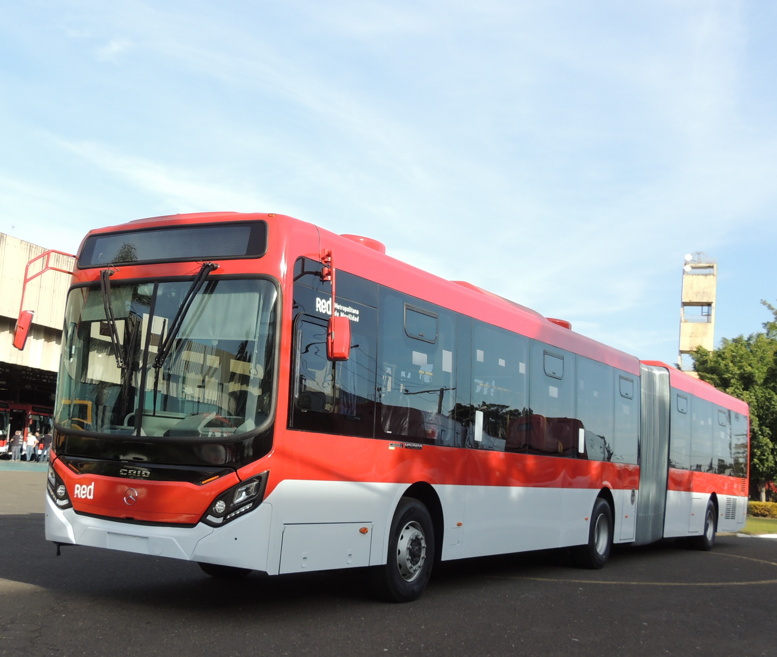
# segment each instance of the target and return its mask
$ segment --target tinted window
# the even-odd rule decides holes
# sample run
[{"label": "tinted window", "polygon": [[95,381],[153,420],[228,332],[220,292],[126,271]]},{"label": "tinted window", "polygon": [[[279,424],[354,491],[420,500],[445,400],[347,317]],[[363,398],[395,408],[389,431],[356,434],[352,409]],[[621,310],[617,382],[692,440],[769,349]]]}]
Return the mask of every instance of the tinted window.
[{"label": "tinted window", "polygon": [[[531,341],[530,392],[530,412],[525,421],[528,434],[528,452],[574,457],[578,449],[579,430],[583,425],[575,418],[574,355],[555,349],[552,355],[547,352],[548,346],[539,342]],[[560,373],[557,368],[559,361],[567,368],[560,380],[556,375]],[[545,373],[547,364],[552,366],[548,369],[552,374]],[[545,357],[551,355],[550,361]]]},{"label": "tinted window", "polygon": [[79,259],[79,268],[97,267],[125,263],[144,263],[158,261],[204,260],[210,258],[226,258],[257,257],[265,254],[267,246],[267,225],[264,221],[231,223],[150,229],[93,235],[86,240]]},{"label": "tinted window", "polygon": [[690,468],[691,440],[691,418],[687,412],[688,401],[686,397],[677,393],[673,388],[671,394],[673,398],[671,406],[670,429],[670,467],[686,470]]},{"label": "tinted window", "polygon": [[584,453],[579,455],[590,460],[611,461],[614,452],[613,419],[613,371],[611,367],[583,357],[577,356],[577,417],[581,421],[584,432]]},{"label": "tinted window", "polygon": [[[336,269],[336,291],[338,299],[338,305],[348,305],[343,303],[344,300],[351,300],[377,309],[378,287],[376,283],[341,270]],[[299,258],[295,261],[294,272],[294,278],[295,286],[300,285],[331,294],[331,282],[321,280],[322,263],[306,258]]]},{"label": "tinted window", "polygon": [[733,475],[733,458],[732,439],[728,419],[728,411],[718,409],[717,416],[718,422],[714,429],[714,446],[715,466],[717,474],[729,475]]},{"label": "tinted window", "polygon": [[296,285],[294,296],[295,311],[292,392],[289,423],[292,428],[310,431],[369,437],[373,435],[376,376],[376,337],[377,319],[376,310],[350,300],[343,305],[351,321],[351,349],[348,361],[333,363],[326,358],[326,331],[328,315],[325,306],[330,297],[307,287]]},{"label": "tinted window", "polygon": [[562,357],[546,352],[544,354],[544,370],[546,375],[558,379],[562,379],[564,374],[564,361]]},{"label": "tinted window", "polygon": [[731,416],[732,450],[733,464],[733,475],[738,477],[747,478],[748,440],[748,417],[732,411]]},{"label": "tinted window", "polygon": [[[378,360],[378,384],[380,392],[380,409],[375,434],[387,439],[404,439],[438,445],[455,445],[457,440],[455,413],[455,380],[456,321],[454,313],[401,294],[387,288],[380,287],[380,342]],[[432,321],[436,326],[436,342],[426,342]],[[411,316],[409,329],[407,330],[406,308]],[[408,333],[421,336],[412,338]]]},{"label": "tinted window", "polygon": [[474,409],[471,396],[472,382],[472,365],[470,355],[472,351],[472,326],[474,322],[471,318],[456,313],[456,330],[457,334],[456,351],[456,384],[454,414],[456,436],[455,445],[460,446],[475,447],[473,431],[474,423]]},{"label": "tinted window", "polygon": [[[621,394],[614,396],[614,420],[615,446],[612,461],[633,464],[638,464],[640,420],[640,404],[639,395],[634,394],[636,385],[634,379],[630,377],[618,375]],[[631,396],[626,396],[622,394],[624,387],[631,390]]]},{"label": "tinted window", "polygon": [[634,383],[633,379],[623,376],[619,376],[619,387],[620,395],[625,398],[629,399],[633,399],[634,395]]},{"label": "tinted window", "polygon": [[[334,372],[333,363],[326,358],[326,322],[322,321],[306,320],[300,317],[297,323],[295,334],[296,352],[295,376],[297,383],[294,390],[294,406],[302,415],[309,412],[330,414],[334,409]],[[301,415],[291,426],[307,424]]]},{"label": "tinted window", "polygon": [[419,308],[415,308],[405,303],[405,332],[410,337],[427,342],[432,343],[437,341],[438,321],[437,314],[425,311]]},{"label": "tinted window", "polygon": [[522,336],[476,321],[473,332],[472,371],[472,398],[475,409],[483,413],[483,427],[482,440],[475,446],[481,449],[504,451],[527,451],[530,433],[527,429],[528,401],[527,387],[528,340]]},{"label": "tinted window", "polygon": [[713,438],[712,415],[713,411],[712,404],[691,395],[690,403],[691,409],[691,470],[706,472],[714,472],[715,468],[713,464]]}]

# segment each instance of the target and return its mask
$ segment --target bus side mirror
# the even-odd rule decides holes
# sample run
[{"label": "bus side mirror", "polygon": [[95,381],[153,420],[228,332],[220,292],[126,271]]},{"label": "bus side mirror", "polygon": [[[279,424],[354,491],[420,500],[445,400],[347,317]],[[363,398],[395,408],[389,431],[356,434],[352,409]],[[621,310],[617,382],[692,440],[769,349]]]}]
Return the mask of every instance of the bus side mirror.
[{"label": "bus side mirror", "polygon": [[31,327],[32,320],[34,315],[34,311],[27,310],[21,311],[15,328],[13,346],[19,350],[23,350]]},{"label": "bus side mirror", "polygon": [[350,354],[351,332],[350,321],[346,316],[330,317],[327,332],[327,358],[332,361],[344,361],[349,359]]}]

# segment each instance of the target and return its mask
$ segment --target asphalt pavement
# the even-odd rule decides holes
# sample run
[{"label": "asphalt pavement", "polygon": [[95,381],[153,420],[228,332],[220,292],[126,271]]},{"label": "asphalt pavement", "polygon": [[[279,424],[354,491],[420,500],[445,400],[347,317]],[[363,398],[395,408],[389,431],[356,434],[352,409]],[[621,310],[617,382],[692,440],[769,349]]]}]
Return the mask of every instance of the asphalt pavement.
[{"label": "asphalt pavement", "polygon": [[83,547],[63,548],[61,557],[43,535],[44,472],[0,471],[0,655],[165,655],[338,655],[590,655],[777,655],[774,603],[777,592],[777,540],[720,535],[712,552],[700,553],[670,540],[642,548],[618,547],[604,570],[590,571],[574,568],[566,551],[558,550],[440,564],[421,600],[403,606],[374,601],[360,571],[269,577],[256,574],[232,584],[210,579],[193,563]]}]

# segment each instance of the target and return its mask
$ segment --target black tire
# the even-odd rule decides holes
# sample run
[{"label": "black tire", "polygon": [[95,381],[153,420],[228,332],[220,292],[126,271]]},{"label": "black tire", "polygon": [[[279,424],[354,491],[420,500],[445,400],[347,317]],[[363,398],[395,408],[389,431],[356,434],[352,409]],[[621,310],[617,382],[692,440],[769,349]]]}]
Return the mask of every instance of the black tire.
[{"label": "black tire", "polygon": [[705,515],[704,530],[703,535],[691,538],[691,546],[697,550],[706,551],[711,550],[714,545],[716,533],[716,525],[717,517],[714,503],[711,498],[708,503]]},{"label": "black tire", "polygon": [[596,499],[590,521],[588,544],[574,548],[573,555],[574,561],[578,566],[590,569],[600,569],[605,565],[610,555],[613,539],[614,526],[612,509],[607,501],[601,497]]},{"label": "black tire", "polygon": [[234,580],[243,578],[250,574],[252,570],[248,569],[198,562],[199,567],[208,575],[215,578],[225,580]]},{"label": "black tire", "polygon": [[432,571],[435,552],[435,540],[432,519],[425,505],[416,499],[403,497],[399,503],[391,524],[388,549],[387,563],[373,570],[371,574],[374,588],[381,599],[400,603],[413,601],[419,598],[425,589]]}]

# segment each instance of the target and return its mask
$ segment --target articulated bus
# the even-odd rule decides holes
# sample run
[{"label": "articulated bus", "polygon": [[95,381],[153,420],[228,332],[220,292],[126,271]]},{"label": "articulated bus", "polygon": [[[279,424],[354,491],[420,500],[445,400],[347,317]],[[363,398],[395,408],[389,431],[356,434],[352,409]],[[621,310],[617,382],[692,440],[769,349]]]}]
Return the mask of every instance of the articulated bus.
[{"label": "articulated bus", "polygon": [[9,456],[8,438],[18,430],[25,439],[29,433],[37,433],[41,437],[52,431],[52,424],[53,408],[25,403],[9,401],[0,401],[0,456]]},{"label": "articulated bus", "polygon": [[646,544],[667,537],[686,537],[700,549],[711,549],[717,532],[743,527],[746,512],[749,442],[747,405],[660,362],[644,362],[573,332],[568,322],[546,317],[465,282],[449,282],[390,258],[378,241],[352,235],[336,235],[308,223],[275,214],[208,213],[151,218],[90,232],[81,244],[68,296],[55,413],[55,439],[48,476],[46,537],[57,544],[77,544],[194,561],[212,577],[240,577],[254,570],[274,574],[363,567],[382,596],[393,601],[413,601],[425,590],[434,562],[567,546],[582,567],[602,568],[614,543]]}]

